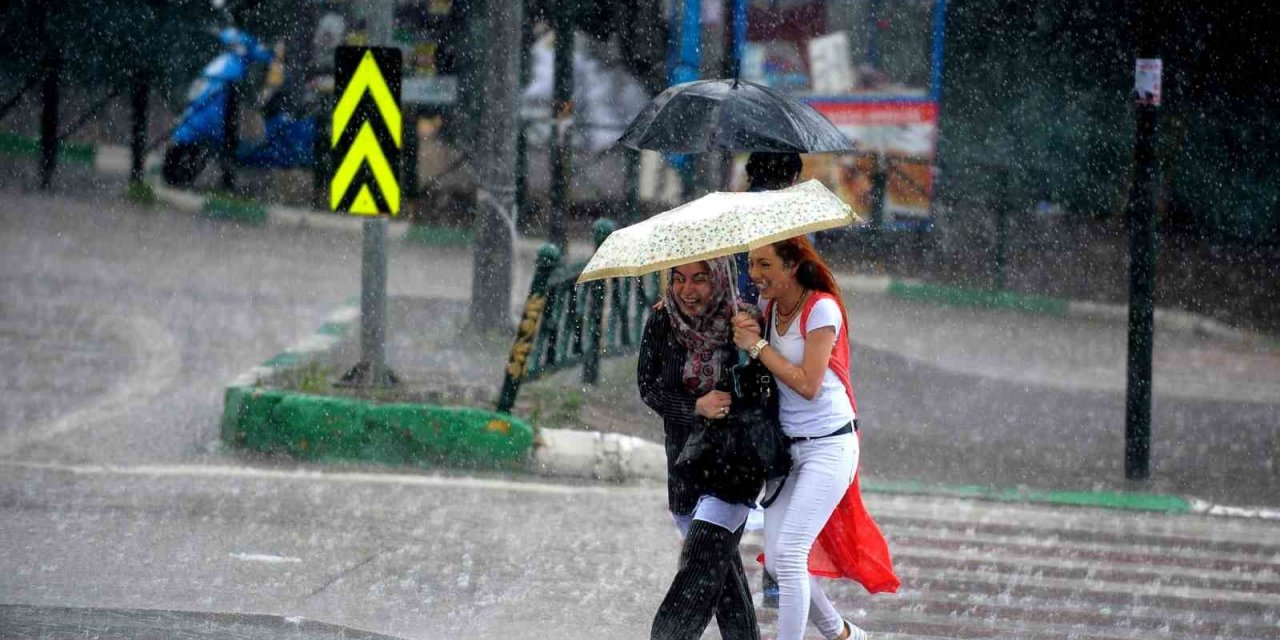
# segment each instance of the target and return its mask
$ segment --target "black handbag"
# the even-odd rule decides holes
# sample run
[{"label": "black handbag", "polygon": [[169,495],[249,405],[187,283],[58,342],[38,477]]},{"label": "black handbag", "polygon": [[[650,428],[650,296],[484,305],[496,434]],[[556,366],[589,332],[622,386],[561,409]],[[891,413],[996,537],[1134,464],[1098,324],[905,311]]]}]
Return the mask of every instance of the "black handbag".
[{"label": "black handbag", "polygon": [[745,359],[732,367],[717,386],[719,390],[729,392],[733,397],[728,417],[714,420],[702,419],[685,444],[675,464],[677,472],[702,475],[705,481],[722,495],[747,495],[747,500],[753,500],[764,482],[786,476],[791,470],[792,462],[789,451],[789,443],[782,431],[778,417],[779,395],[776,381],[765,365],[757,360]]}]

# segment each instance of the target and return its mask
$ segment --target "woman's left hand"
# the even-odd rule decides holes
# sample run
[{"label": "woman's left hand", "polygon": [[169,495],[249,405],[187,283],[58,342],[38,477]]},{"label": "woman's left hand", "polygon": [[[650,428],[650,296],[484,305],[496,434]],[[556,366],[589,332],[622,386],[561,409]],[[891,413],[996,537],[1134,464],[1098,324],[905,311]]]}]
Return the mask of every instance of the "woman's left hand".
[{"label": "woman's left hand", "polygon": [[760,328],[758,322],[748,314],[740,312],[734,316],[734,322],[733,339],[736,346],[741,349],[748,350],[760,340]]}]

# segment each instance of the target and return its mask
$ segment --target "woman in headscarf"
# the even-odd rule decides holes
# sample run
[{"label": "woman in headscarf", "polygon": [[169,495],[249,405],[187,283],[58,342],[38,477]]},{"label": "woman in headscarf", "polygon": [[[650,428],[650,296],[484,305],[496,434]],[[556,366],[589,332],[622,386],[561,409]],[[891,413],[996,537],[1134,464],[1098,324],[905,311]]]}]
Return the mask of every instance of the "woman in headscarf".
[{"label": "woman in headscarf", "polygon": [[668,504],[684,540],[678,570],[653,621],[651,636],[654,640],[698,639],[714,614],[724,640],[758,640],[759,634],[751,596],[738,549],[749,511],[762,487],[718,474],[716,469],[688,469],[675,464],[686,442],[702,421],[723,419],[732,411],[730,394],[715,388],[737,359],[732,339],[734,313],[755,310],[735,299],[731,258],[719,258],[671,268],[669,289],[646,323],[640,348],[637,377],[641,398],[663,419],[668,467]]}]

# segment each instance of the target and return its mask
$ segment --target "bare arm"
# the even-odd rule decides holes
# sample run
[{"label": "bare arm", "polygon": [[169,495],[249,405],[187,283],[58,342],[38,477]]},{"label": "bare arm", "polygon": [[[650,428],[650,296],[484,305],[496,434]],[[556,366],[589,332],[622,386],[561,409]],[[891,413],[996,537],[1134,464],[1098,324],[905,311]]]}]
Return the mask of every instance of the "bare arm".
[{"label": "bare arm", "polygon": [[[797,366],[789,361],[771,345],[764,348],[759,355],[759,360],[777,377],[778,381],[786,385],[808,400],[814,399],[820,391],[836,339],[835,327],[827,326],[807,332],[802,363]],[[741,313],[735,320],[734,341],[739,348],[749,349],[760,340],[760,326],[751,317]]]}]

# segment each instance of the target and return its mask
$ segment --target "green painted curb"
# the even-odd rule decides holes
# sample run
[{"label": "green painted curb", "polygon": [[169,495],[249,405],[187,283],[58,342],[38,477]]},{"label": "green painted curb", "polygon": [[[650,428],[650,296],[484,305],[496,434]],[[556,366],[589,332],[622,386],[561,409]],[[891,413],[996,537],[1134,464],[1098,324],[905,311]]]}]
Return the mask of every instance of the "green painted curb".
[{"label": "green painted curb", "polygon": [[407,241],[432,246],[463,246],[472,244],[474,237],[472,230],[421,225],[409,225],[404,237]]},{"label": "green painted curb", "polygon": [[[0,154],[36,156],[40,154],[40,143],[39,139],[0,131]],[[69,161],[87,164],[93,164],[96,154],[96,146],[91,144],[68,142],[58,142],[59,156]]]},{"label": "green painted curb", "polygon": [[257,202],[237,200],[214,196],[207,199],[201,209],[200,216],[207,219],[232,221],[256,225],[261,225],[267,222],[268,213],[266,208]]},{"label": "green painted curb", "polygon": [[534,444],[533,428],[518,418],[485,410],[402,403],[380,404],[365,401],[251,387],[231,386],[225,391],[222,436],[224,442],[241,448],[266,453],[284,453],[306,461],[357,461],[396,464],[509,468],[525,464]]},{"label": "green painted curb", "polygon": [[993,291],[944,286],[923,283],[892,281],[886,291],[887,295],[907,300],[933,302],[961,306],[1008,309],[1026,312],[1064,316],[1068,314],[1069,301],[1049,297],[1002,291]]},{"label": "green painted curb", "polygon": [[1006,489],[966,485],[932,485],[915,482],[885,482],[867,481],[860,486],[869,493],[905,494],[968,498],[1007,502],[1018,502],[1091,507],[1139,511],[1152,511],[1170,513],[1189,513],[1193,511],[1191,503],[1182,497],[1169,495],[1111,492],[1037,490],[1020,488]]}]

